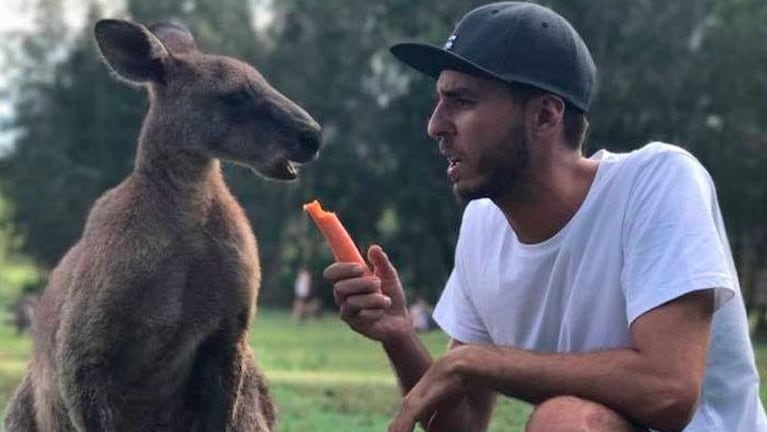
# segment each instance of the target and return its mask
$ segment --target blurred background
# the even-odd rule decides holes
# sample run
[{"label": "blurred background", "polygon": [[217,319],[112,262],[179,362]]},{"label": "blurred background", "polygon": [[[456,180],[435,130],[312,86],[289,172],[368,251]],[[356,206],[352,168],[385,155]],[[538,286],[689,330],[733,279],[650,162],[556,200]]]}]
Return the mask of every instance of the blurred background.
[{"label": "blurred background", "polygon": [[[331,254],[300,206],[315,197],[340,216],[362,249],[374,242],[382,244],[399,269],[410,298],[422,297],[433,305],[449,273],[462,207],[452,196],[445,175],[445,163],[424,130],[433,101],[434,83],[399,65],[387,51],[390,44],[412,38],[441,45],[458,17],[483,2],[450,0],[1,0],[0,41],[0,306],[8,320],[24,294],[38,293],[44,285],[47,273],[80,235],[88,209],[100,194],[119,183],[132,169],[136,139],[147,104],[144,90],[126,87],[112,79],[99,59],[92,35],[93,23],[101,17],[130,18],[145,23],[171,18],[189,26],[203,50],[235,56],[255,65],[275,87],[305,107],[324,126],[325,146],[318,161],[304,168],[298,183],[265,181],[242,167],[225,165],[227,180],[249,216],[259,240],[263,272],[261,307],[290,308],[294,293],[294,280],[299,268],[308,268],[321,307],[332,309],[329,286],[321,279],[321,271],[331,260]],[[758,0],[551,0],[539,2],[554,8],[577,28],[591,49],[599,70],[599,91],[591,113],[587,155],[603,147],[616,152],[635,149],[654,139],[685,146],[705,164],[716,183],[754,332],[763,334],[767,289],[767,1]]]},{"label": "blurred background", "polygon": [[[424,132],[433,99],[433,83],[398,64],[386,49],[395,42],[413,38],[441,44],[458,17],[481,2],[452,0],[426,1],[391,0],[374,2],[346,0],[4,0],[0,28],[0,295],[7,297],[39,289],[48,271],[79,236],[88,210],[97,196],[123,179],[132,169],[136,138],[147,104],[143,90],[126,87],[112,79],[98,58],[92,35],[93,22],[104,16],[130,18],[146,23],[170,18],[187,24],[205,50],[235,56],[254,64],[278,88],[308,109],[324,125],[326,145],[318,161],[304,168],[299,183],[266,182],[241,167],[225,166],[228,181],[249,215],[259,239],[264,275],[261,302],[266,305],[289,306],[293,295],[293,279],[299,267],[309,267],[317,289],[323,285],[320,272],[330,261],[330,253],[301,209],[301,204],[316,197],[341,216],[361,248],[377,241],[389,251],[410,291],[434,302],[449,272],[461,209],[450,193],[444,172],[446,164]],[[749,309],[761,316],[767,288],[759,276],[767,258],[767,4],[763,0],[564,0],[544,2],[572,21],[591,48],[599,69],[599,92],[592,112],[587,154],[602,148],[618,151],[634,149],[653,139],[683,145],[699,158],[715,178]]]},{"label": "blurred background", "polygon": [[[164,19],[178,20],[191,28],[203,50],[235,56],[254,64],[278,88],[308,109],[324,125],[326,145],[318,161],[304,168],[299,183],[268,182],[239,167],[225,166],[228,181],[249,215],[259,239],[264,278],[261,301],[265,305],[288,306],[293,296],[292,282],[299,267],[310,268],[316,288],[324,285],[319,273],[331,261],[329,252],[300,206],[314,197],[339,214],[361,247],[380,242],[399,267],[409,292],[434,302],[448,274],[462,207],[451,196],[444,172],[445,162],[424,132],[433,99],[433,81],[406,70],[387,51],[390,44],[411,38],[441,44],[458,17],[481,2],[450,0],[419,1],[393,0],[373,2],[346,0],[3,0],[0,44],[0,296],[10,297],[41,288],[47,273],[80,234],[87,211],[100,194],[123,179],[132,169],[136,138],[147,103],[144,91],[126,87],[112,79],[98,58],[92,35],[93,22],[102,16],[130,18],[146,23]],[[761,0],[562,0],[541,2],[556,9],[573,23],[591,48],[599,70],[599,91],[592,112],[587,154],[602,148],[618,151],[634,149],[653,139],[680,144],[701,159],[715,179],[748,305],[760,330],[767,288],[763,270],[767,259],[767,4]],[[327,303],[330,290],[317,289]]]}]

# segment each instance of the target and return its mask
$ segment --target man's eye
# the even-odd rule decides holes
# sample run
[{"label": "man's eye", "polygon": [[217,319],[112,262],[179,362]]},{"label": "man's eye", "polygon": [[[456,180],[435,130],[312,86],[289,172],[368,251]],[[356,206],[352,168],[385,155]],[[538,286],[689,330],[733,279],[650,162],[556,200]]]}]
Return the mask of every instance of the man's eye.
[{"label": "man's eye", "polygon": [[237,91],[225,94],[220,98],[226,105],[234,107],[240,107],[248,104],[251,99],[251,95],[246,91]]}]

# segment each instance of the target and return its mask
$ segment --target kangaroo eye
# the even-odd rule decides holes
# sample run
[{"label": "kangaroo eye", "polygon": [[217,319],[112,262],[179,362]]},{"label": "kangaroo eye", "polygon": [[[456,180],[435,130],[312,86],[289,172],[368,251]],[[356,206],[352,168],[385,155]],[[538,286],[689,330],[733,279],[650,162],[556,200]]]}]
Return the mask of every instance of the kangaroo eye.
[{"label": "kangaroo eye", "polygon": [[245,105],[249,103],[251,99],[250,93],[246,91],[236,91],[228,93],[221,96],[221,99],[226,105],[234,107],[240,107]]}]

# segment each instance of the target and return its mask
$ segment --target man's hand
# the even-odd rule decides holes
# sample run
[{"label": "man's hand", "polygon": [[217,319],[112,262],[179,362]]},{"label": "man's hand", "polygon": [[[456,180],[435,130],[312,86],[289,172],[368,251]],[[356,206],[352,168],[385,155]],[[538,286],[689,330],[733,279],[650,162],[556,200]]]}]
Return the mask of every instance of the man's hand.
[{"label": "man's hand", "polygon": [[473,376],[473,368],[482,362],[484,357],[496,350],[492,347],[464,344],[456,340],[451,340],[450,348],[443,356],[436,360],[420,379],[403,398],[400,410],[390,425],[389,432],[411,432],[416,422],[420,422],[424,429],[430,432],[463,431],[484,431],[488,428],[496,398],[495,392]]},{"label": "man's hand", "polygon": [[333,263],[324,272],[324,277],[334,284],[334,293],[335,301],[340,310],[340,316],[349,326],[362,335],[381,342],[387,342],[409,334],[412,330],[408,317],[404,294],[397,272],[380,246],[372,245],[368,251],[368,259],[374,266],[374,276],[363,276],[364,268],[358,264],[350,263]]},{"label": "man's hand", "polygon": [[[466,361],[465,355],[472,348],[468,346],[462,346],[450,350],[436,360],[419,381],[402,400],[400,410],[389,427],[389,432],[411,432],[415,426],[416,422],[420,421],[427,425],[438,407],[450,402],[458,400],[466,395],[466,384],[465,379],[461,372],[461,362]],[[430,432],[433,428],[427,427]]]}]

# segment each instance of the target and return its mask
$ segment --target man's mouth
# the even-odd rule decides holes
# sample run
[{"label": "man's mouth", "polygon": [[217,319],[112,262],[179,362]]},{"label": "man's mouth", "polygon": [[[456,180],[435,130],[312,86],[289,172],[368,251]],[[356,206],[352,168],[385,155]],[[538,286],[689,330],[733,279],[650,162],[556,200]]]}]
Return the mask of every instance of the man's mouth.
[{"label": "man's mouth", "polygon": [[447,175],[452,181],[456,181],[458,177],[458,171],[461,164],[461,160],[455,157],[448,157],[447,160],[448,160]]}]

